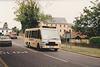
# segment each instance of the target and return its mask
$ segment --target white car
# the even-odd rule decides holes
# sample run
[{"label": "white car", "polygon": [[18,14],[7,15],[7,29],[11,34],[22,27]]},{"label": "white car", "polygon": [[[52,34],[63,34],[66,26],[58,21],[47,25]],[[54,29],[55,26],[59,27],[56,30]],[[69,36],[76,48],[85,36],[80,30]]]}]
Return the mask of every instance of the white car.
[{"label": "white car", "polygon": [[0,36],[0,45],[6,46],[7,45],[12,46],[12,41],[10,37],[8,36]]}]

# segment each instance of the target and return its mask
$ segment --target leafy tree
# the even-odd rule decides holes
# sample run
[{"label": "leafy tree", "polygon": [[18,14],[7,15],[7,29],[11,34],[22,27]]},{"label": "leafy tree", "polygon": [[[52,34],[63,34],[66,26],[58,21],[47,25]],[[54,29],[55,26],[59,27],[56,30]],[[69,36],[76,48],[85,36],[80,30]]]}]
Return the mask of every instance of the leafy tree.
[{"label": "leafy tree", "polygon": [[20,31],[19,30],[16,26],[12,28],[13,32],[17,32],[17,36],[18,35]]},{"label": "leafy tree", "polygon": [[74,22],[75,24],[72,28],[77,32],[79,32],[81,36],[82,35],[87,35],[88,37],[99,36],[100,36],[100,2],[97,0],[94,2],[91,1],[91,2],[93,5],[94,6],[89,6],[89,8],[85,7],[83,10],[83,14],[80,15],[80,17],[76,17]]},{"label": "leafy tree", "polygon": [[46,15],[43,13],[40,14],[41,22],[42,20],[45,24],[46,23],[48,19],[52,19],[54,18],[50,15],[46,14]]},{"label": "leafy tree", "polygon": [[8,25],[6,21],[3,26],[3,28],[8,28]]},{"label": "leafy tree", "polygon": [[40,20],[45,20],[45,18],[49,15],[45,15],[45,14],[40,12],[40,8],[38,3],[36,1],[32,0],[23,0],[22,2],[18,1],[17,2],[18,6],[19,4],[19,8],[13,13],[17,15],[16,16],[15,20],[21,22],[22,26],[22,27],[23,33],[25,29],[28,28],[34,28],[38,26]]}]

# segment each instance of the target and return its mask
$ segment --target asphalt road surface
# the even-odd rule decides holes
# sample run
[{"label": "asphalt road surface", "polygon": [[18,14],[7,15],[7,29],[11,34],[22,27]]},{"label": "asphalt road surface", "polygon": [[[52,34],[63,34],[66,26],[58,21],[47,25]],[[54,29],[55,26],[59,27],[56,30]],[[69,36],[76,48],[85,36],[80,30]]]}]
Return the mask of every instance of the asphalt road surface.
[{"label": "asphalt road surface", "polygon": [[61,50],[58,50],[58,52],[54,52],[53,50],[46,50],[38,51],[34,48],[27,48],[25,44],[24,46],[24,39],[22,37],[18,37],[18,39],[14,39],[12,40],[13,42],[12,47],[5,46],[1,47],[3,46],[0,46],[0,67],[100,67],[100,59],[87,56],[74,53]]}]

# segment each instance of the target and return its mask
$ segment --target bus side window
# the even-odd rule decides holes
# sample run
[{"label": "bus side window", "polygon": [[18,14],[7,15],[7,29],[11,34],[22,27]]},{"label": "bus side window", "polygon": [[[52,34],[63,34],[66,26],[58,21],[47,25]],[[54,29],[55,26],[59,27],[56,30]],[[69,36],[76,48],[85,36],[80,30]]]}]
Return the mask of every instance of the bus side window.
[{"label": "bus side window", "polygon": [[30,38],[32,38],[32,31],[30,31],[31,35],[30,33]]},{"label": "bus side window", "polygon": [[38,38],[38,31],[32,31],[32,38]]},{"label": "bus side window", "polygon": [[29,31],[29,38],[31,38],[31,31]]},{"label": "bus side window", "polygon": [[34,31],[32,31],[32,38],[34,38]]},{"label": "bus side window", "polygon": [[34,31],[34,38],[38,38],[37,35],[37,31]]},{"label": "bus side window", "polygon": [[39,29],[38,31],[38,35],[37,33],[38,39],[41,39],[41,34]]},{"label": "bus side window", "polygon": [[27,37],[27,30],[25,33],[25,37]]},{"label": "bus side window", "polygon": [[27,37],[28,39],[29,32],[28,30],[27,33]]}]

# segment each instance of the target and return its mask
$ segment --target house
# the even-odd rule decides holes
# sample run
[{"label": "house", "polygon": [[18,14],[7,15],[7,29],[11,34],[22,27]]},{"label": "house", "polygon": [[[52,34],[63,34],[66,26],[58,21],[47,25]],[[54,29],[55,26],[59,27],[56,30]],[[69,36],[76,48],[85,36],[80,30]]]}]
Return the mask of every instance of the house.
[{"label": "house", "polygon": [[12,32],[12,30],[8,28],[0,28],[0,33],[2,33],[4,35],[8,33]]},{"label": "house", "polygon": [[41,27],[44,26],[51,26],[56,27],[56,30],[57,28],[61,37],[64,37],[64,33],[67,31],[70,31],[71,33],[72,29],[71,28],[72,24],[67,23],[66,19],[62,17],[53,17],[53,19],[48,19],[47,22],[43,22],[41,21],[39,26]]},{"label": "house", "polygon": [[72,31],[73,37],[74,38],[69,41],[72,43],[85,43],[89,44],[89,37],[88,39],[87,35],[82,35],[78,34],[81,32],[78,32]]}]

